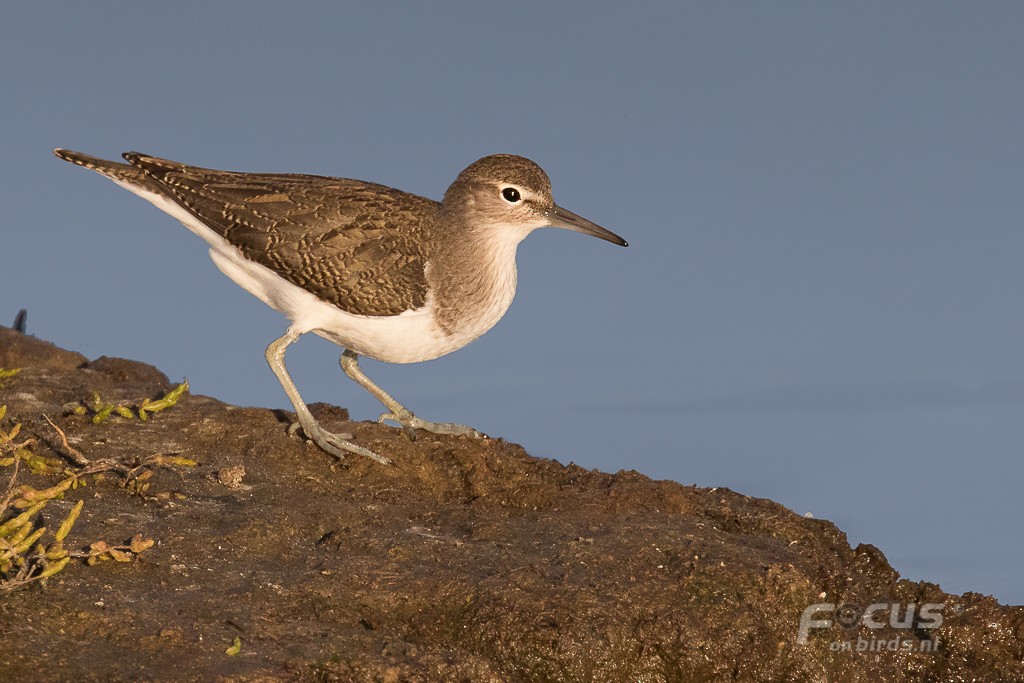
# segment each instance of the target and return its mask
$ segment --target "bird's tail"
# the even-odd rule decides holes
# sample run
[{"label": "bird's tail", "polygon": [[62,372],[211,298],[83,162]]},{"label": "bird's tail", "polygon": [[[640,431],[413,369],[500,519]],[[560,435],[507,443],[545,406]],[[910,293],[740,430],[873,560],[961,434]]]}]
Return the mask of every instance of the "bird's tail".
[{"label": "bird's tail", "polygon": [[129,164],[111,161],[70,150],[56,148],[53,153],[59,158],[79,166],[93,170],[115,181],[124,182],[134,185],[148,185],[147,178],[143,171]]}]

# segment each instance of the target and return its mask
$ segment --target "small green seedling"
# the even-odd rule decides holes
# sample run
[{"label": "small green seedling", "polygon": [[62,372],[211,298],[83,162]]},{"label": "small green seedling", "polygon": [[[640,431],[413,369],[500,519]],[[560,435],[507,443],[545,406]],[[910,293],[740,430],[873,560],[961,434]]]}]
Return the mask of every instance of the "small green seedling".
[{"label": "small green seedling", "polygon": [[22,368],[8,369],[0,368],[0,387],[4,387],[4,382],[9,379],[12,378],[20,372]]},{"label": "small green seedling", "polygon": [[225,654],[229,656],[234,656],[239,654],[241,650],[241,641],[239,637],[235,637],[232,645],[225,650]]},{"label": "small green seedling", "polygon": [[[99,393],[94,391],[91,399],[86,406],[74,406],[70,412],[81,415],[86,413],[89,408],[94,414],[91,421],[95,424],[99,424],[105,421],[112,415],[117,415],[126,419],[135,419],[135,414],[131,406],[106,402],[100,397]],[[146,421],[150,415],[174,406],[178,401],[190,388],[187,379],[157,400],[145,399],[135,408],[141,421]]]}]

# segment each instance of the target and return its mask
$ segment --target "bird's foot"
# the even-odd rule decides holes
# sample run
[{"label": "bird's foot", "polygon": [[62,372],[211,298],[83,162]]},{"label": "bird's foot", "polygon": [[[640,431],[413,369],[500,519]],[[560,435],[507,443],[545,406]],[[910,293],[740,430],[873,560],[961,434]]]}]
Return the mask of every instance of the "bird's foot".
[{"label": "bird's foot", "polygon": [[327,431],[316,422],[309,424],[304,424],[296,422],[289,427],[288,432],[291,437],[301,430],[305,436],[327,453],[343,461],[349,453],[367,457],[381,464],[388,465],[393,464],[390,460],[364,447],[358,445],[350,441],[354,436],[350,433],[344,433],[338,434]]},{"label": "bird's foot", "polygon": [[406,410],[396,412],[387,412],[380,415],[378,423],[383,424],[387,421],[396,422],[403,428],[409,439],[415,441],[416,437],[415,429],[420,429],[437,434],[470,436],[476,438],[488,438],[485,434],[468,426],[452,423],[440,423],[423,420]]}]

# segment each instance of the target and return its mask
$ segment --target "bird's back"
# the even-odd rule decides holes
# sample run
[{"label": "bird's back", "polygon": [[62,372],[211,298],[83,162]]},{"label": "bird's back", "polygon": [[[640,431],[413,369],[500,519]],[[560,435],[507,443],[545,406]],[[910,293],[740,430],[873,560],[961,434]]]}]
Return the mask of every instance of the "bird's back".
[{"label": "bird's back", "polygon": [[64,150],[56,150],[58,157],[105,174],[116,182],[165,196],[204,224],[227,245],[237,248],[246,258],[272,270],[287,281],[352,315],[389,316],[422,307],[428,295],[425,268],[432,242],[428,236],[440,205],[435,201],[376,184],[355,180],[303,174],[244,173],[207,169],[135,153],[126,154],[127,165]]}]

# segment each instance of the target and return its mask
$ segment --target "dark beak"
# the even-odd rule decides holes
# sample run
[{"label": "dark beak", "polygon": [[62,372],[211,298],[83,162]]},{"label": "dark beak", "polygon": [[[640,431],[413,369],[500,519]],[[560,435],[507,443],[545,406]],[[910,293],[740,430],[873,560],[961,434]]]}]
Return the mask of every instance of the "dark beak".
[{"label": "dark beak", "polygon": [[572,212],[555,205],[543,212],[550,226],[574,231],[602,239],[624,247],[629,246],[626,241],[614,233]]}]

